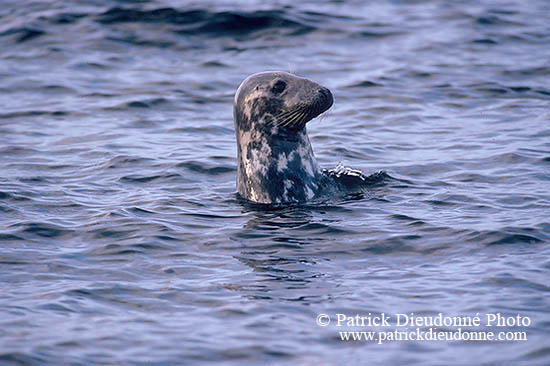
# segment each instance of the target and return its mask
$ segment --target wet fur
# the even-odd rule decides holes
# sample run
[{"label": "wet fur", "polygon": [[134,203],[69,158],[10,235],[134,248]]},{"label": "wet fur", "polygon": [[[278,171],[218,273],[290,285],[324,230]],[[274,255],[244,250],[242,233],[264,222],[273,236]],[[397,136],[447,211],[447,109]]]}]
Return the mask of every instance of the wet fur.
[{"label": "wet fur", "polygon": [[[316,161],[307,133],[305,124],[329,108],[333,101],[331,93],[325,88],[307,79],[283,72],[268,72],[253,75],[246,79],[237,90],[234,103],[234,118],[237,142],[238,162],[237,191],[243,197],[253,202],[266,203],[285,203],[310,201],[320,194],[327,178],[320,169]],[[285,84],[284,90],[280,92],[281,84]]]}]

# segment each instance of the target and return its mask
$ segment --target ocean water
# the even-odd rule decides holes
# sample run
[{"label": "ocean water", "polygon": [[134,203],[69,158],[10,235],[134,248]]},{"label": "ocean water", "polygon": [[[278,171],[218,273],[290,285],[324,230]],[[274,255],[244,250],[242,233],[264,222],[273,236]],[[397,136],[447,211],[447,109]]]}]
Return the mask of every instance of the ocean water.
[{"label": "ocean water", "polygon": [[[249,1],[3,0],[0,15],[0,365],[546,365],[550,362],[550,7],[547,0],[375,1]],[[341,163],[369,174],[382,170],[394,179],[369,189],[363,196],[326,203],[275,208],[250,204],[235,196],[236,148],[232,116],[233,95],[241,81],[251,73],[279,69],[307,77],[331,89],[336,103],[327,113],[307,126],[319,165],[330,169]],[[524,340],[381,340],[381,331],[429,332],[432,327],[438,333],[463,331],[524,333]],[[397,325],[398,313],[425,317],[480,317],[480,326]],[[374,317],[389,316],[390,327],[349,323],[354,316]],[[340,331],[374,331],[379,340],[343,340]],[[488,320],[498,314],[509,322],[501,326]]]}]

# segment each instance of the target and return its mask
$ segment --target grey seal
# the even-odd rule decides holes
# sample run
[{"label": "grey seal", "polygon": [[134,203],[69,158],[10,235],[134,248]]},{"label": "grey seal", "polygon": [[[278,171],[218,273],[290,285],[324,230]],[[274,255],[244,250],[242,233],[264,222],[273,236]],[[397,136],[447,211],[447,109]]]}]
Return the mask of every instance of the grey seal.
[{"label": "grey seal", "polygon": [[307,202],[321,196],[331,184],[330,179],[318,166],[306,130],[306,123],[328,110],[333,105],[333,97],[330,90],[312,81],[289,73],[277,71],[258,73],[250,76],[243,81],[235,94],[233,111],[237,145],[238,164],[237,175],[237,190],[239,195],[253,202],[272,204]]}]

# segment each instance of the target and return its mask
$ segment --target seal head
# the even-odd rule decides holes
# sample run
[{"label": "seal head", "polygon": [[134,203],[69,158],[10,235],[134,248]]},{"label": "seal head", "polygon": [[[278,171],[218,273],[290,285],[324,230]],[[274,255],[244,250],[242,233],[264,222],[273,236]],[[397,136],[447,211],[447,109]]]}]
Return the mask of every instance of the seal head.
[{"label": "seal head", "polygon": [[252,75],[242,82],[236,93],[234,101],[234,121],[236,133],[238,160],[237,191],[243,197],[251,201],[262,203],[281,203],[304,202],[314,199],[322,190],[325,177],[316,162],[306,129],[306,123],[330,108],[333,103],[333,96],[329,90],[309,80],[284,72],[264,72]]}]

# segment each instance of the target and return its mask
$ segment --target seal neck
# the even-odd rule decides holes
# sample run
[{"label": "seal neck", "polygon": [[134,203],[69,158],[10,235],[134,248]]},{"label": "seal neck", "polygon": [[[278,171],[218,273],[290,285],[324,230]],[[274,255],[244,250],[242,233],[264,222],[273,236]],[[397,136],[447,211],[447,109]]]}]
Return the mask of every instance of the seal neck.
[{"label": "seal neck", "polygon": [[290,138],[280,138],[276,135],[268,136],[249,136],[249,132],[243,132],[237,135],[238,145],[238,157],[239,163],[238,167],[237,188],[240,195],[255,202],[272,203],[304,202],[312,199],[319,190],[318,183],[321,172],[315,159],[307,133],[304,127]]}]

